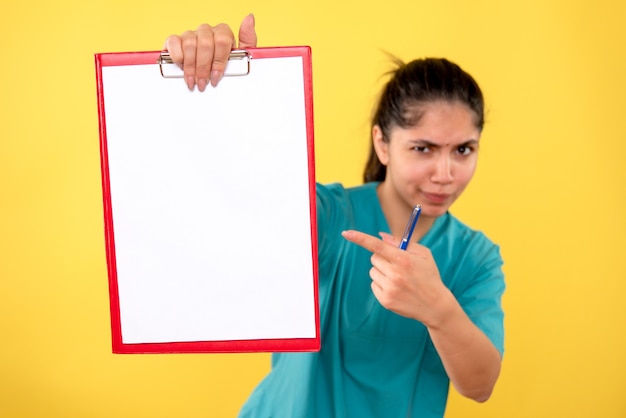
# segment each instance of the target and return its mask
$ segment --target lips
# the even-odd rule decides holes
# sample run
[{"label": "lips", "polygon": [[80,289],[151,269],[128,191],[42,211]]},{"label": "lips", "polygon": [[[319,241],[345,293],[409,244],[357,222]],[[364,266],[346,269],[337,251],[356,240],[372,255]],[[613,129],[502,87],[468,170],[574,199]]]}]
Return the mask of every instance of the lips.
[{"label": "lips", "polygon": [[430,193],[423,192],[422,194],[426,199],[432,203],[437,204],[441,204],[447,202],[450,197],[450,194],[446,194]]}]

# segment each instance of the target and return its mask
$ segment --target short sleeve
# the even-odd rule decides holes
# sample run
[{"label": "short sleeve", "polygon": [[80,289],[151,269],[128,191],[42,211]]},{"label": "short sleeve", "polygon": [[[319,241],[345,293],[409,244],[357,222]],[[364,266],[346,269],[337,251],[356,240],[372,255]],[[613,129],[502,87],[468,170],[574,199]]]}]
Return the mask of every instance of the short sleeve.
[{"label": "short sleeve", "polygon": [[337,241],[336,237],[340,236],[341,232],[348,227],[345,223],[347,210],[346,207],[345,189],[339,183],[324,185],[318,183],[316,186],[316,204],[317,218],[318,240],[318,256],[320,260],[325,260],[329,254],[333,251],[332,247]]},{"label": "short sleeve", "polygon": [[502,299],[505,289],[504,275],[502,269],[503,263],[498,246],[492,243],[478,232],[479,238],[471,247],[471,254],[469,258],[474,266],[473,271],[467,284],[456,296],[463,309],[476,326],[483,331],[502,355],[504,351],[504,313],[502,307]]},{"label": "short sleeve", "polygon": [[420,242],[431,250],[440,272],[443,282],[451,291],[470,319],[490,340],[502,355],[504,351],[504,315],[501,301],[505,288],[504,275],[502,269],[503,263],[499,247],[495,244],[483,233],[468,227],[451,214],[448,213],[436,220],[433,226]]}]

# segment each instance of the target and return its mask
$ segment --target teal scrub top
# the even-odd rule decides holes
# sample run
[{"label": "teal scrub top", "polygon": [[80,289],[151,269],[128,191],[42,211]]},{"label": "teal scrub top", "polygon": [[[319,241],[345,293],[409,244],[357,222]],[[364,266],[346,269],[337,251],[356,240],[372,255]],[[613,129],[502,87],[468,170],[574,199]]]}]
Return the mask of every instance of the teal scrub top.
[{"label": "teal scrub top", "polygon": [[[425,326],[417,321],[400,316],[382,307],[371,292],[370,252],[342,238],[341,231],[355,229],[372,235],[390,231],[376,193],[377,182],[352,188],[345,188],[339,184],[317,185],[317,197],[321,350],[314,353],[278,353],[272,355],[272,370],[253,392],[240,412],[240,417],[285,418],[315,417],[326,418],[402,418],[411,417],[428,418],[443,417],[448,396],[449,380]],[[499,248],[480,232],[472,230],[448,213],[438,218],[420,242],[431,250],[444,283],[453,293],[469,317],[488,337],[499,351],[503,353],[503,313],[500,300],[505,288]]]}]

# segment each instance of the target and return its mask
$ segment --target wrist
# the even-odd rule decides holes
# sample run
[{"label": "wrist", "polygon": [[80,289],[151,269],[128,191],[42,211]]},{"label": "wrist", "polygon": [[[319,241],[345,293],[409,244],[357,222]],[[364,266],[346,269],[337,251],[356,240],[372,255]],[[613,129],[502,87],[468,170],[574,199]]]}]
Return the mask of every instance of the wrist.
[{"label": "wrist", "polygon": [[458,302],[450,290],[444,286],[443,287],[442,291],[438,296],[432,305],[433,307],[427,321],[423,324],[431,331],[437,331],[446,328],[450,323],[454,322],[454,318],[458,317],[458,313],[462,313],[462,309]]}]

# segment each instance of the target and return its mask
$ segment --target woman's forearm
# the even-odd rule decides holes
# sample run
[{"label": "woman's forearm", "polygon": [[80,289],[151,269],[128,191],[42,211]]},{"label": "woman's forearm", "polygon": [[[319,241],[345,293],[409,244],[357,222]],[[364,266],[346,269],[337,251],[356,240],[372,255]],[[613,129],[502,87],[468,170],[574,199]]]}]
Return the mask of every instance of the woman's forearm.
[{"label": "woman's forearm", "polygon": [[468,317],[451,292],[445,302],[441,304],[441,310],[435,321],[427,325],[431,338],[452,383],[459,393],[478,402],[484,402],[490,397],[500,372],[501,364],[501,356],[499,352],[483,332]]}]

